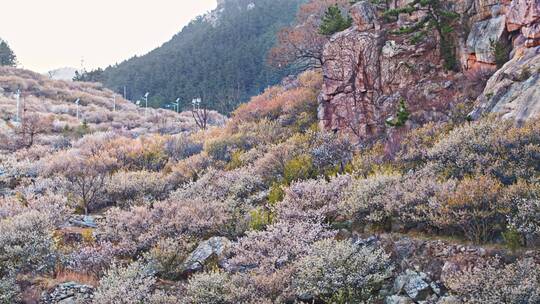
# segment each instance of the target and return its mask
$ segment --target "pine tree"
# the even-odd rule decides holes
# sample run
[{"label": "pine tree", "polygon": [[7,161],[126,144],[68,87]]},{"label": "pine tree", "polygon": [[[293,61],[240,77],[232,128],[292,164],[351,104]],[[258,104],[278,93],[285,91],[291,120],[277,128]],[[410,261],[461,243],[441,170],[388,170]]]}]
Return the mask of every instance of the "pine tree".
[{"label": "pine tree", "polygon": [[352,25],[352,19],[349,15],[346,19],[342,14],[340,8],[336,5],[330,6],[326,12],[319,29],[319,34],[329,36],[342,31],[348,28]]},{"label": "pine tree", "polygon": [[16,66],[17,64],[16,56],[12,50],[9,46],[4,40],[0,39],[0,66]]},{"label": "pine tree", "polygon": [[444,4],[444,0],[415,0],[404,7],[387,10],[384,15],[387,17],[396,17],[400,14],[411,14],[418,11],[426,12],[426,16],[411,26],[401,28],[394,34],[406,34],[415,33],[414,40],[418,40],[428,34],[434,28],[439,36],[439,44],[441,56],[443,58],[445,68],[449,70],[455,70],[457,67],[457,63],[455,51],[455,44],[451,35],[454,30],[452,26],[453,22],[460,16],[456,13],[446,8]]}]

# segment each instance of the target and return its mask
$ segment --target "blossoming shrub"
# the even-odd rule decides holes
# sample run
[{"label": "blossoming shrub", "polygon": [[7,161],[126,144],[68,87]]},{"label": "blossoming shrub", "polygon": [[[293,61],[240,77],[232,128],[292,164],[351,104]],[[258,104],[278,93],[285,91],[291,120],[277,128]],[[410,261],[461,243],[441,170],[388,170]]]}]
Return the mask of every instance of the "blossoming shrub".
[{"label": "blossoming shrub", "polygon": [[56,254],[52,232],[53,225],[47,216],[37,211],[34,210],[22,213],[9,218],[0,220],[0,275],[11,273],[40,272],[51,270],[56,261]]},{"label": "blossoming shrub", "polygon": [[229,275],[223,272],[215,271],[197,274],[190,278],[187,285],[185,303],[200,303],[215,304],[234,303],[231,301],[230,288],[230,280]]},{"label": "blossoming shrub", "polygon": [[451,292],[458,296],[465,303],[479,304],[482,303],[536,303],[540,302],[540,269],[540,265],[531,258],[526,258],[507,265],[502,265],[499,260],[493,260],[464,272],[458,272],[451,276],[445,283],[449,287]]},{"label": "blossoming shrub", "polygon": [[386,174],[382,175],[376,175],[366,178],[354,181],[348,191],[346,199],[342,203],[340,208],[347,211],[349,215],[357,222],[364,225],[369,225],[377,229],[386,229],[391,225],[392,217],[392,211],[396,203],[395,197],[392,197],[391,189],[395,189],[399,186],[402,177],[397,174]]},{"label": "blossoming shrub", "polygon": [[250,231],[235,244],[232,250],[232,257],[229,261],[231,268],[249,272],[249,280],[245,283],[248,288],[256,290],[259,296],[273,301],[282,302],[295,297],[292,288],[292,279],[294,271],[293,262],[297,259],[307,254],[310,250],[310,245],[319,240],[335,236],[335,232],[329,230],[323,225],[315,222],[277,222],[267,227],[266,231]]},{"label": "blossoming shrub", "polygon": [[285,221],[322,221],[332,223],[341,215],[341,210],[339,210],[339,206],[344,197],[345,190],[349,187],[352,182],[352,177],[348,175],[342,175],[328,181],[323,178],[294,183],[290,187],[285,190],[285,196],[283,201],[277,204],[276,209],[277,219]]},{"label": "blossoming shrub", "polygon": [[94,294],[93,303],[113,304],[114,303],[145,303],[150,302],[154,288],[155,288],[156,280],[145,265],[139,262],[134,262],[124,267],[115,265],[109,269],[104,277],[99,281],[99,286]]},{"label": "blossoming shrub", "polygon": [[121,171],[112,175],[110,179],[107,180],[105,185],[108,198],[111,201],[117,206],[122,207],[126,207],[140,203],[147,203],[156,200],[160,200],[166,198],[169,186],[162,173],[145,171]]},{"label": "blossoming shrub", "polygon": [[14,275],[10,275],[2,276],[0,273],[0,304],[6,304],[19,303],[20,299],[21,299],[20,290],[19,286],[16,283]]},{"label": "blossoming shrub", "polygon": [[503,189],[502,184],[496,179],[490,176],[482,175],[476,175],[478,176],[468,177],[459,182],[455,187],[441,192],[437,194],[437,200],[432,202],[430,206],[430,218],[434,225],[451,234],[452,232],[461,234],[466,238],[477,243],[488,242],[505,229],[505,218],[509,211],[509,205],[502,199]]},{"label": "blossoming shrub", "polygon": [[462,178],[469,175],[480,173],[492,175],[505,184],[510,184],[520,179],[527,179],[540,172],[540,163],[536,157],[540,151],[540,119],[532,120],[521,127],[514,126],[510,120],[502,120],[495,118],[489,118],[467,124],[455,129],[435,144],[428,152],[428,157],[439,169],[444,176],[449,177]]},{"label": "blossoming shrub", "polygon": [[180,278],[183,271],[183,263],[187,257],[195,247],[193,242],[191,242],[186,238],[179,237],[175,238],[169,238],[160,240],[145,256],[146,260],[148,260],[149,264],[159,277],[170,280],[177,280]]},{"label": "blossoming shrub", "polygon": [[362,247],[355,245],[348,241],[322,240],[313,245],[308,255],[300,259],[296,264],[297,272],[293,280],[294,287],[298,295],[309,296],[321,299],[328,303],[360,303],[373,302],[378,298],[376,292],[381,288],[381,284],[392,275],[393,267],[389,256],[380,249],[369,247]]}]

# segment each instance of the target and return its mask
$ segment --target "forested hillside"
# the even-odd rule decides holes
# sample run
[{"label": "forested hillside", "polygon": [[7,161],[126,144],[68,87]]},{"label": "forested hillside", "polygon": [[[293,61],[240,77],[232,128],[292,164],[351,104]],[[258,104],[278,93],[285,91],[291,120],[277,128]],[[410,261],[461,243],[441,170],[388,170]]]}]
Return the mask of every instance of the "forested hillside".
[{"label": "forested hillside", "polygon": [[192,98],[201,97],[207,106],[225,113],[234,109],[237,105],[260,92],[269,85],[279,82],[289,72],[284,69],[278,70],[267,65],[267,53],[274,43],[276,32],[293,21],[298,7],[303,0],[229,0],[221,2],[216,10],[193,21],[167,43],[144,56],[132,58],[116,66],[107,68],[103,73],[97,73],[87,80],[95,80],[122,94],[126,85],[128,99],[135,100],[147,92],[151,92],[150,100],[153,106],[160,107],[180,97],[183,102],[182,107],[190,106]]}]

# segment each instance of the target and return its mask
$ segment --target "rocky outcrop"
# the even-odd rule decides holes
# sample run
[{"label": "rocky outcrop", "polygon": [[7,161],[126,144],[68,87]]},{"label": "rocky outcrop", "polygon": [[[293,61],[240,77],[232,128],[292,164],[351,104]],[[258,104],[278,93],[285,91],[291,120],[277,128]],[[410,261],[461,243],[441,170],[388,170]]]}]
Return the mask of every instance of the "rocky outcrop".
[{"label": "rocky outcrop", "polygon": [[323,68],[324,82],[319,98],[319,117],[322,128],[352,134],[361,142],[387,135],[390,143],[404,131],[387,128],[386,121],[396,113],[398,103],[401,99],[405,100],[412,115],[407,127],[436,119],[443,119],[449,111],[453,98],[458,92],[453,73],[446,73],[440,63],[436,40],[430,37],[421,45],[417,46],[409,44],[407,38],[400,35],[391,35],[387,24],[382,25],[376,17],[377,11],[370,1],[362,1],[353,5],[351,12],[354,22],[354,26],[333,36],[323,50],[324,62]]},{"label": "rocky outcrop", "polygon": [[540,45],[540,0],[513,0],[509,6],[506,14],[507,16],[507,27],[510,32],[519,32],[524,40],[527,47],[532,47]]},{"label": "rocky outcrop", "polygon": [[532,48],[524,49],[502,68],[494,74],[488,82],[483,93],[478,100],[478,106],[471,114],[472,119],[477,119],[487,113],[497,113],[501,114],[503,118],[512,119],[518,123],[522,123],[533,118],[540,118],[540,46]]},{"label": "rocky outcrop", "polygon": [[378,30],[366,31],[358,31],[355,27],[335,35],[324,50],[325,63],[324,68],[325,81],[320,99],[322,106],[321,118],[324,128],[335,130],[349,129],[359,137],[366,137],[378,133],[378,122],[381,118],[376,116],[381,112],[377,109],[379,99],[382,94],[380,64],[380,57],[385,40],[384,33]]},{"label": "rocky outcrop", "polygon": [[408,300],[413,303],[429,300],[436,300],[442,291],[438,283],[431,281],[427,274],[407,269],[404,273],[398,276],[395,280],[392,292],[395,295],[392,297],[399,297],[401,302]]},{"label": "rocky outcrop", "polygon": [[[496,112],[520,122],[538,115],[538,72],[535,46],[540,44],[540,0],[459,0],[451,2],[453,9],[461,15],[460,25],[456,25],[457,54],[463,71],[457,73],[444,71],[439,53],[437,37],[427,37],[422,43],[415,45],[411,43],[412,35],[392,35],[392,30],[413,23],[422,17],[421,12],[399,17],[395,23],[384,23],[380,21],[380,9],[369,1],[361,1],[353,5],[350,12],[354,22],[353,27],[333,36],[323,50],[323,67],[324,83],[319,99],[319,116],[321,127],[327,130],[352,134],[362,143],[385,137],[387,142],[386,151],[391,154],[406,130],[430,121],[444,121],[457,103],[475,100],[481,95],[477,102],[479,106],[472,114],[473,118],[487,112]],[[411,115],[405,126],[398,128],[388,126],[385,122],[395,114],[400,100],[404,100]],[[401,7],[410,2],[407,0],[391,1],[390,7]],[[495,73],[504,62],[507,53],[512,60],[502,69]],[[495,72],[484,91],[485,79]],[[524,66],[529,66],[528,71],[521,71]]]}]

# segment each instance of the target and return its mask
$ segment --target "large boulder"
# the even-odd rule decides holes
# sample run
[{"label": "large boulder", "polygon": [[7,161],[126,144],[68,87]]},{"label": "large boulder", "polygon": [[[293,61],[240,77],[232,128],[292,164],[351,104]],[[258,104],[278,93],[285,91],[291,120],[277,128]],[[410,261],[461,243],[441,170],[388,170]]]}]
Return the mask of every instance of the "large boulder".
[{"label": "large boulder", "polygon": [[466,45],[469,56],[468,69],[474,68],[474,64],[480,63],[489,65],[496,69],[496,61],[494,49],[494,44],[497,43],[507,46],[508,44],[506,28],[506,17],[502,14],[501,16],[478,22],[473,25],[468,37]]},{"label": "large boulder", "polygon": [[418,273],[414,271],[410,270],[406,270],[405,274],[402,274],[396,278],[394,283],[393,292],[398,295],[406,295],[416,302],[425,300],[434,293],[430,285],[430,281],[426,274],[422,273]]},{"label": "large boulder", "polygon": [[184,272],[188,274],[204,270],[207,265],[212,261],[216,261],[218,264],[224,257],[224,255],[231,246],[231,241],[224,237],[213,237],[200,243],[196,249],[188,256],[184,262]]},{"label": "large boulder", "polygon": [[471,118],[476,119],[487,113],[496,113],[501,114],[503,118],[512,119],[519,124],[531,119],[540,117],[540,47],[533,47],[535,48],[524,49],[492,76],[489,80],[482,95],[478,99],[476,109],[470,114]]}]

